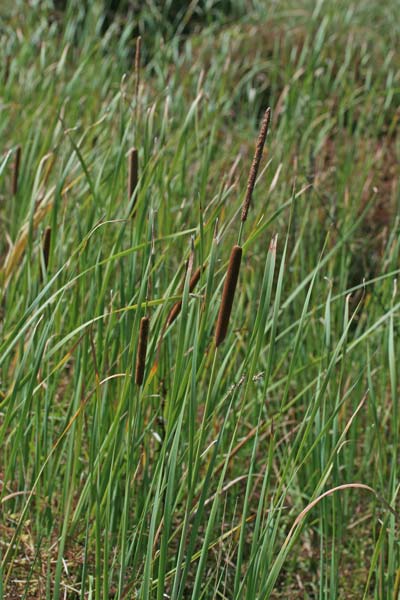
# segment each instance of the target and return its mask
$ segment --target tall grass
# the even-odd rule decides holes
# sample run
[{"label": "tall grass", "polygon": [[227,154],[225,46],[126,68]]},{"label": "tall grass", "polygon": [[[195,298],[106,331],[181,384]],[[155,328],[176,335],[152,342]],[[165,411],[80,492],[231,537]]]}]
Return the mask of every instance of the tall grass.
[{"label": "tall grass", "polygon": [[[4,10],[0,34],[2,59],[0,193],[1,210],[0,467],[0,598],[174,598],[398,598],[400,588],[398,443],[399,439],[399,301],[397,285],[400,249],[398,163],[399,32],[397,3],[310,2],[242,3],[236,21],[216,21],[189,36],[134,41],[134,23],[117,22],[101,35],[101,3],[92,2],[84,15],[82,6],[70,1],[62,19],[49,3],[21,13],[19,3]],[[264,106],[272,107],[264,152],[259,151],[245,228],[240,217]],[[239,284],[227,277],[232,246],[241,257]],[[157,30],[157,13],[143,9],[140,18]],[[222,297],[229,297],[229,310],[218,320]]]}]

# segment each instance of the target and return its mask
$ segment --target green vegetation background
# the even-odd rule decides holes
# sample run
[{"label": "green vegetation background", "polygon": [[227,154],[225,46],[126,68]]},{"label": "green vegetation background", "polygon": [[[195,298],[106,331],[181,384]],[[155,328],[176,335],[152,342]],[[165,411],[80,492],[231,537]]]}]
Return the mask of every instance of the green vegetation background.
[{"label": "green vegetation background", "polygon": [[[0,7],[0,285],[0,598],[174,598],[241,598],[397,599],[400,591],[399,504],[399,293],[400,204],[399,193],[400,6],[397,0],[174,2],[56,2],[16,0]],[[271,105],[272,119],[256,188],[242,237],[243,257],[227,339],[216,351],[213,335],[230,251],[238,236],[241,207],[261,116]],[[140,319],[145,314],[151,317],[144,385],[135,385],[134,375]],[[138,149],[139,181],[133,196],[128,198],[128,149]],[[171,326],[165,326],[170,308],[182,299],[181,313]],[[189,293],[190,268],[204,267],[196,288]],[[50,252],[43,248],[43,234],[51,227]],[[141,39],[140,61],[135,58],[138,35]]]}]

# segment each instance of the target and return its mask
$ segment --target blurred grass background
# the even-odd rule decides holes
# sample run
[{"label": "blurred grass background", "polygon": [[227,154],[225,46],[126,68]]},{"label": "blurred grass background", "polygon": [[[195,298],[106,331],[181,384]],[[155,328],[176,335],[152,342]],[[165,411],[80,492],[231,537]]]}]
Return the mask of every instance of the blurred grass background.
[{"label": "blurred grass background", "polygon": [[[398,383],[399,163],[400,7],[397,0],[244,2],[25,2],[18,1],[0,6],[1,75],[0,252],[1,257],[0,432],[1,547],[0,596],[32,598],[385,598],[398,598],[400,582],[398,523]],[[229,251],[237,235],[240,208],[261,116],[269,104],[273,117],[243,244],[244,256],[228,340],[215,354],[213,333]],[[132,378],[140,318],[147,311],[151,319],[145,386],[138,391]],[[133,220],[132,199],[127,197],[127,150],[138,148],[140,177]],[[207,264],[198,288],[190,296],[182,284],[192,236],[195,266]],[[350,486],[319,501],[285,543],[297,516],[327,490],[356,483],[372,487],[373,493]],[[164,323],[172,304],[183,295],[182,316],[163,334]],[[49,260],[44,260],[42,237],[46,226],[52,230]],[[12,189],[18,145],[22,150],[16,194]],[[141,35],[140,71],[135,68],[137,36]],[[276,254],[269,242],[278,233]]]}]

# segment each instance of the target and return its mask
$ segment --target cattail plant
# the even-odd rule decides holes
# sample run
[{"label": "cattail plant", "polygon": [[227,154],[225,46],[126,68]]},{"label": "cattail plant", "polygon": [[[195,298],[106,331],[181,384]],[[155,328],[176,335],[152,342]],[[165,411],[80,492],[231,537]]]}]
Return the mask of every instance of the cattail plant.
[{"label": "cattail plant", "polygon": [[224,284],[222,298],[218,316],[215,337],[216,348],[223,342],[226,336],[228,328],[230,316],[233,304],[234,296],[239,273],[242,255],[242,247],[238,245],[234,245],[231,252],[226,278]]},{"label": "cattail plant", "polygon": [[139,336],[139,340],[137,352],[136,361],[135,381],[136,385],[141,386],[143,382],[145,369],[147,346],[148,341],[149,325],[149,317],[145,316],[141,320],[140,325]]},{"label": "cattail plant", "polygon": [[[182,307],[182,300],[179,300],[174,304],[169,313],[166,322],[166,326],[171,325],[179,315]],[[191,277],[189,283],[189,292],[192,292],[196,286],[200,278],[201,273],[205,267],[198,267]]]},{"label": "cattail plant", "polygon": [[241,238],[243,225],[247,218],[250,205],[258,171],[269,126],[271,110],[269,107],[265,111],[257,141],[254,155],[248,179],[245,198],[242,206],[241,221],[241,225],[238,238],[238,244],[233,247],[231,252],[228,269],[224,285],[221,303],[217,321],[215,336],[215,343],[217,348],[223,342],[226,336],[228,328],[230,316],[233,304],[234,296],[239,274],[242,255]]},{"label": "cattail plant", "polygon": [[[137,187],[138,179],[138,151],[134,146],[129,150],[128,157],[128,198],[130,202],[134,193]],[[132,202],[135,203],[136,199]]]},{"label": "cattail plant", "polygon": [[256,145],[255,153],[253,159],[248,179],[246,194],[243,204],[241,216],[241,222],[243,223],[246,221],[251,200],[261,159],[266,138],[269,126],[271,111],[270,106],[265,111],[260,130]]},{"label": "cattail plant", "polygon": [[19,170],[20,170],[21,150],[21,146],[17,146],[15,156],[13,171],[12,192],[13,196],[17,195],[18,190]]},{"label": "cattail plant", "polygon": [[[165,333],[167,329],[176,319],[179,315],[181,311],[182,307],[182,300],[178,300],[172,307],[163,326],[157,348],[156,358],[155,362],[153,366],[153,370],[157,369],[161,348]],[[198,267],[191,277],[189,283],[189,293],[193,292],[193,291],[197,284],[200,279],[201,274],[204,270],[206,266],[206,262],[203,266]]]},{"label": "cattail plant", "polygon": [[[44,269],[46,273],[48,267],[50,251],[51,237],[51,227],[47,226],[44,231],[42,235],[41,247],[41,251],[43,255],[43,259]],[[43,275],[41,259],[39,256],[39,273],[40,281],[43,282]]]},{"label": "cattail plant", "polygon": [[47,226],[44,232],[43,237],[42,246],[43,254],[45,269],[47,270],[48,265],[49,261],[50,248],[51,240],[51,227]]}]

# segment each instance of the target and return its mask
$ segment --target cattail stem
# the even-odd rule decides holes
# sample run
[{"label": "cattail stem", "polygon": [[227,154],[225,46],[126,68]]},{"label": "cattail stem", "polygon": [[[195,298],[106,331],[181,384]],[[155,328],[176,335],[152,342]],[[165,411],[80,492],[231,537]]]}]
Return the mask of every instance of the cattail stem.
[{"label": "cattail stem", "polygon": [[138,36],[136,41],[135,62],[136,81],[135,88],[135,117],[136,123],[138,119],[139,101],[140,76],[141,49],[141,36]]},{"label": "cattail stem", "polygon": [[[132,202],[132,197],[136,190],[138,181],[138,150],[133,146],[129,151],[128,156],[128,200]],[[134,199],[133,204],[134,205],[136,201],[136,194]]]},{"label": "cattail stem", "polygon": [[12,189],[12,193],[15,197],[18,191],[19,169],[20,171],[21,150],[21,146],[17,146],[16,151],[14,165],[13,174]]},{"label": "cattail stem", "polygon": [[241,218],[242,223],[246,221],[251,200],[262,155],[270,121],[271,109],[268,107],[265,111],[260,130],[256,145],[255,153],[253,159],[249,175],[245,199],[243,203]]},{"label": "cattail stem", "polygon": [[244,223],[245,222],[241,221],[238,235],[238,239],[237,244],[240,245],[241,245],[242,235],[243,235]]},{"label": "cattail stem", "polygon": [[224,284],[222,299],[218,316],[215,337],[216,348],[223,342],[226,336],[228,328],[230,316],[233,304],[234,296],[239,274],[242,255],[242,247],[236,244],[232,249],[226,278]]},{"label": "cattail stem", "polygon": [[149,317],[146,316],[141,319],[140,325],[139,336],[139,340],[137,352],[136,361],[135,381],[136,385],[141,386],[143,382],[145,369],[148,338],[149,328]]},{"label": "cattail stem", "polygon": [[[166,326],[171,325],[179,315],[182,307],[182,300],[179,300],[174,304],[169,313],[166,322]],[[189,283],[189,292],[192,292],[196,286],[200,278],[201,273],[203,269],[202,267],[198,267],[191,277]]]}]

